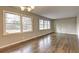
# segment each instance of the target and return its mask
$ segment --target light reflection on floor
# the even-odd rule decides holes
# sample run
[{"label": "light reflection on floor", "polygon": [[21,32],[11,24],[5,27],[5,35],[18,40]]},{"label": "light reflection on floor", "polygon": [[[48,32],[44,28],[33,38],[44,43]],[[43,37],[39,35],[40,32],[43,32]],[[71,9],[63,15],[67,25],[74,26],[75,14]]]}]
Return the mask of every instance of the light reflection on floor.
[{"label": "light reflection on floor", "polygon": [[44,48],[49,48],[51,44],[51,39],[49,38],[51,38],[50,34],[49,36],[42,38],[39,42],[39,49]]},{"label": "light reflection on floor", "polygon": [[[34,39],[33,41],[33,39],[29,41],[27,41],[27,42],[22,44],[18,47],[14,49],[11,49],[4,52],[17,53],[48,53],[57,52],[55,53],[60,52],[75,52],[76,48],[75,50],[76,47],[75,45],[77,44],[75,44],[76,40],[76,36],[74,35],[61,34],[55,35],[52,34],[48,35],[41,37],[37,39]],[[75,46],[75,47],[74,47],[74,46]]]}]

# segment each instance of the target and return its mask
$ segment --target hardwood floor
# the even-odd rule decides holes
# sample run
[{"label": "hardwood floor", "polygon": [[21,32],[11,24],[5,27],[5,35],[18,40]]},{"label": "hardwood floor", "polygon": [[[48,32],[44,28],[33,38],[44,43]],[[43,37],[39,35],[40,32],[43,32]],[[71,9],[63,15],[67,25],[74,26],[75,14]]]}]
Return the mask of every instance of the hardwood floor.
[{"label": "hardwood floor", "polygon": [[51,34],[38,38],[30,40],[15,47],[9,49],[3,52],[10,53],[72,53],[77,52],[78,54],[78,51],[79,53],[78,48],[77,44],[78,45],[77,43],[77,39],[78,39],[76,35],[66,34],[53,34],[55,33]]}]

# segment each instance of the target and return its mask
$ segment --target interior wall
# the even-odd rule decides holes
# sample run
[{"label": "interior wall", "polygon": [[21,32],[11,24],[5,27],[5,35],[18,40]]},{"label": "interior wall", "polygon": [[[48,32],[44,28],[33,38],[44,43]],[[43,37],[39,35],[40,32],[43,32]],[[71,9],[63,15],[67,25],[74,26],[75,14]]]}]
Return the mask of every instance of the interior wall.
[{"label": "interior wall", "polygon": [[78,41],[78,49],[79,47],[79,15],[77,15],[77,22],[76,20],[77,24],[77,29],[78,39],[77,43]]},{"label": "interior wall", "polygon": [[69,17],[71,18],[67,18],[59,19],[55,20],[55,24],[56,30],[57,33],[61,33],[72,34],[77,34],[77,33],[76,29],[77,31],[76,26],[76,17]]},{"label": "interior wall", "polygon": [[[9,46],[9,45],[15,44],[15,43],[18,43],[23,41],[25,41],[35,37],[41,36],[53,32],[53,27],[52,26],[53,26],[53,24],[51,24],[51,26],[52,28],[48,30],[41,30],[41,31],[39,31],[39,23],[38,22],[39,22],[39,18],[44,18],[44,19],[48,19],[48,18],[46,18],[32,13],[29,13],[25,11],[25,12],[22,12],[19,9],[16,9],[11,7],[0,7],[0,9],[1,11],[0,11],[0,48],[3,48],[3,47]],[[32,21],[33,21],[33,26],[35,26],[33,27],[33,31],[32,32],[16,33],[14,34],[3,35],[4,31],[3,31],[4,29],[3,28],[4,26],[3,26],[3,11],[11,11],[11,12],[21,13],[21,14],[24,14],[30,16],[32,18]],[[51,20],[53,22],[53,20]],[[50,19],[49,19],[50,20]]]},{"label": "interior wall", "polygon": [[77,15],[77,33],[79,36],[79,15]]}]

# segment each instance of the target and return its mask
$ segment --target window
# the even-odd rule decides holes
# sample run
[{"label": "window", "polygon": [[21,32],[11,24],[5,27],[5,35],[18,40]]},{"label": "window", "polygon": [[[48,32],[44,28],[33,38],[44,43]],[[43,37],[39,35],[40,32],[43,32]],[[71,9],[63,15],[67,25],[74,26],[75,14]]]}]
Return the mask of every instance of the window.
[{"label": "window", "polygon": [[20,32],[20,16],[12,13],[5,13],[5,30],[6,28],[5,32],[8,33],[13,33]]},{"label": "window", "polygon": [[4,26],[5,24],[4,29],[5,33],[3,34],[10,33],[14,33],[21,32],[25,32],[32,31],[32,21],[30,17],[22,16],[21,16],[18,14],[6,12],[4,14],[5,18],[4,16],[4,24],[5,22]]},{"label": "window", "polygon": [[39,29],[42,30],[44,29],[44,25],[42,24],[44,24],[43,20],[39,20]]},{"label": "window", "polygon": [[50,29],[51,26],[49,25],[51,24],[49,20],[39,20],[39,29],[42,30],[46,29]]},{"label": "window", "polygon": [[27,17],[22,17],[22,21],[23,27],[23,32],[33,31],[32,30],[32,22],[31,18]]},{"label": "window", "polygon": [[49,20],[48,23],[48,29],[52,28],[51,27],[50,24],[51,24]]},{"label": "window", "polygon": [[44,29],[48,29],[48,21],[46,20],[44,20]]}]

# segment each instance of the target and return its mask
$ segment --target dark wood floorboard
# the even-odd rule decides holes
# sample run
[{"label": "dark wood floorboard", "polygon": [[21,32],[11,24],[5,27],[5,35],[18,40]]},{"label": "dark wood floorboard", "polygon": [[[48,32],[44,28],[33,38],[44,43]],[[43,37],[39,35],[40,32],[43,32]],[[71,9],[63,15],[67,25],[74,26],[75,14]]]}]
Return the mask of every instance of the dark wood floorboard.
[{"label": "dark wood floorboard", "polygon": [[75,52],[76,53],[77,52],[78,54],[79,50],[78,52],[78,48],[77,44],[78,46],[77,41],[78,40],[77,35],[66,34],[62,34],[58,33],[60,34],[56,33],[58,34],[54,33],[52,34],[50,34],[39,38],[33,39],[24,43],[21,44],[15,47],[9,49],[3,52],[10,53],[74,53]]}]

